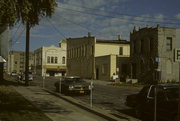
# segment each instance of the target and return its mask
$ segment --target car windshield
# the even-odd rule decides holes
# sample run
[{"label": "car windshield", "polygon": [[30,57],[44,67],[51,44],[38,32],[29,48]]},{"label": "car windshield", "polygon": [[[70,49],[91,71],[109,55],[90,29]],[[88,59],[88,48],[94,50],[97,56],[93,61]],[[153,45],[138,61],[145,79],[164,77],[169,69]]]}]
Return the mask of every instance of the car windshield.
[{"label": "car windshield", "polygon": [[179,91],[179,88],[168,88],[166,89],[165,90],[165,94],[166,94],[168,99],[170,100],[174,100],[178,99],[179,94],[178,96],[179,92],[178,94]]},{"label": "car windshield", "polygon": [[72,83],[80,83],[84,82],[84,80],[80,78],[67,78],[66,77],[65,82]]}]

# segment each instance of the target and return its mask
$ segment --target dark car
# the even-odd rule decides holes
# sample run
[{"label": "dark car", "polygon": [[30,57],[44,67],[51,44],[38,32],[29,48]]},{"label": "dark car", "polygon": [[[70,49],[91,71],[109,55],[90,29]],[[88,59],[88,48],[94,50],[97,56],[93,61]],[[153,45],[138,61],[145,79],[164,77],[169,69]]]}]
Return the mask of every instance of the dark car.
[{"label": "dark car", "polygon": [[[21,74],[19,74],[19,80],[24,82],[25,80],[25,72]],[[33,81],[34,78],[32,72],[28,72],[28,79],[29,81]]]},{"label": "dark car", "polygon": [[178,113],[178,104],[179,98],[178,100],[179,92],[179,85],[175,84],[159,84],[157,85],[152,85],[146,86],[137,94],[128,95],[126,99],[126,105],[133,108],[134,109],[136,114],[138,117],[143,119],[143,121],[152,121],[154,117],[155,108],[155,87],[157,91],[156,94],[156,111],[157,121],[177,121]]},{"label": "dark car", "polygon": [[80,77],[76,77],[72,76],[73,77],[62,77],[61,76],[60,81],[55,82],[55,85],[54,83],[56,90],[57,91],[61,91],[61,93],[63,93],[67,95],[72,94],[90,94],[90,87],[89,89],[90,85],[89,87],[90,84],[85,81],[81,78]]}]

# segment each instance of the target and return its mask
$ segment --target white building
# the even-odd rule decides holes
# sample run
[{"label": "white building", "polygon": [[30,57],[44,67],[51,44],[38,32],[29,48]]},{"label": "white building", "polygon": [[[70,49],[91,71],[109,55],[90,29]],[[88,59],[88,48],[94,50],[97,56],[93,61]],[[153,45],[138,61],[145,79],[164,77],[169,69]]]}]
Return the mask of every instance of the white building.
[{"label": "white building", "polygon": [[36,74],[43,76],[61,76],[66,75],[66,42],[67,41],[63,40],[59,42],[59,47],[53,46],[46,47],[42,47],[34,51],[34,55],[35,67],[34,69]]}]

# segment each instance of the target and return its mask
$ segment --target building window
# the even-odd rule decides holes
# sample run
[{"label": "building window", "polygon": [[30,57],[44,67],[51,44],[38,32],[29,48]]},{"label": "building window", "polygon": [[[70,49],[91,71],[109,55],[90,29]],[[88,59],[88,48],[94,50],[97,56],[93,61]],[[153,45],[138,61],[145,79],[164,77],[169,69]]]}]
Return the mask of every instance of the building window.
[{"label": "building window", "polygon": [[140,53],[144,53],[144,45],[143,47],[144,43],[144,40],[141,40],[140,43],[140,47],[139,45],[140,49]]},{"label": "building window", "polygon": [[84,47],[84,56],[86,56],[87,48],[86,44]]},{"label": "building window", "polygon": [[58,60],[57,56],[56,58],[55,56],[55,62],[57,65]]},{"label": "building window", "polygon": [[25,68],[22,66],[20,66],[20,68]]},{"label": "building window", "polygon": [[54,57],[51,57],[51,63],[54,63]]},{"label": "building window", "polygon": [[119,55],[123,55],[123,47],[120,47],[119,50]]},{"label": "building window", "polygon": [[91,49],[92,47],[92,55],[94,55],[94,46],[92,45]]},{"label": "building window", "polygon": [[84,56],[84,46],[82,46],[82,56]]},{"label": "building window", "polygon": [[149,49],[151,50],[148,51],[153,52],[153,48],[154,44],[153,43],[154,39],[152,38],[151,37],[150,42],[149,47],[150,45]]},{"label": "building window", "polygon": [[135,40],[134,43],[133,48],[134,46],[133,50],[134,48],[134,55],[136,52],[136,45],[137,47],[136,42]]},{"label": "building window", "polygon": [[65,64],[65,57],[62,57],[62,64]]},{"label": "building window", "polygon": [[172,37],[167,37],[166,40],[166,49],[167,51],[171,51],[172,49]]},{"label": "building window", "polygon": [[47,59],[47,63],[50,63],[50,57],[48,55]]},{"label": "building window", "polygon": [[21,61],[20,64],[24,64],[25,63]]}]

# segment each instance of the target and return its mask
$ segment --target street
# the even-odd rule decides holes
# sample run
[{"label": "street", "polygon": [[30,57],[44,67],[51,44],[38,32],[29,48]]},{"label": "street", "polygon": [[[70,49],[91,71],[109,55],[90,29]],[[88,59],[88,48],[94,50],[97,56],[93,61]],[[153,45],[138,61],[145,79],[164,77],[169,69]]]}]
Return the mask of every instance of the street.
[{"label": "street", "polygon": [[[94,83],[93,98],[93,106],[96,106],[105,110],[107,110],[113,112],[111,113],[118,117],[118,113],[123,113],[127,115],[133,116],[134,118],[134,114],[132,110],[125,105],[125,102],[126,96],[130,94],[136,93],[141,89],[137,88],[121,87],[117,87],[110,85],[102,85]],[[55,91],[55,88],[54,83],[60,79],[57,77],[48,77],[44,79],[44,87],[49,90],[54,91]],[[88,95],[72,95],[71,97],[75,98],[76,100],[80,100],[84,102],[85,103],[89,104],[90,102],[90,96]],[[36,76],[32,82],[29,84],[33,85],[37,85],[42,87],[43,85],[43,78],[38,76]]]}]

